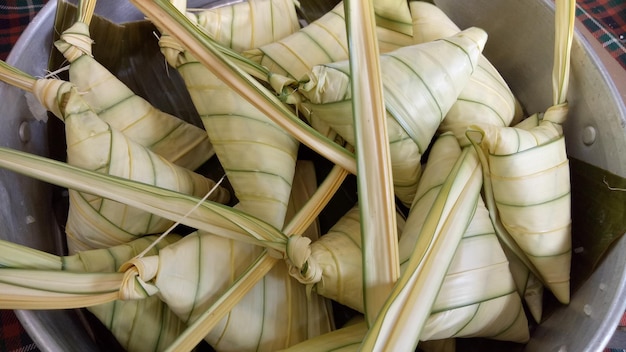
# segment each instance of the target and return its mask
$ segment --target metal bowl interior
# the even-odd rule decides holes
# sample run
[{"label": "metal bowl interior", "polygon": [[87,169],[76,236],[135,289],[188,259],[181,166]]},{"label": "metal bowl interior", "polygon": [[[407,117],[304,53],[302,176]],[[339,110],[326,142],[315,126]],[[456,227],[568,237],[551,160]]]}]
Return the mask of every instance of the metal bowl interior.
[{"label": "metal bowl interior", "polygon": [[[500,71],[527,110],[532,113],[543,111],[550,105],[553,28],[553,4],[547,0],[513,1],[466,0],[462,2],[449,0],[435,0],[437,4],[461,27],[477,26],[486,30],[490,38],[484,53]],[[569,155],[626,178],[626,108],[609,75],[585,39],[578,32],[572,51],[572,69],[569,98],[571,111],[565,130]],[[600,350],[607,344],[626,305],[626,238],[622,238],[612,249],[591,277],[572,296],[571,304],[559,308],[534,331],[525,351],[577,351]],[[61,253],[62,234],[42,199],[50,196],[51,186],[0,168],[0,237],[49,252]],[[44,351],[65,351],[70,350],[93,351],[103,349],[96,344],[79,311],[18,311],[18,316],[33,339]],[[6,85],[0,85],[0,101],[13,103],[3,105],[3,127],[0,131],[0,145],[43,155],[48,155],[48,141],[45,123],[34,120],[22,92]],[[56,0],[51,0],[24,32],[8,58],[8,62],[33,75],[41,75],[46,66],[52,42]],[[99,2],[95,13],[118,22],[141,19],[142,15],[125,0]],[[590,127],[596,130],[596,141],[590,145],[583,142],[583,131]],[[208,4],[217,2],[203,1]]]}]

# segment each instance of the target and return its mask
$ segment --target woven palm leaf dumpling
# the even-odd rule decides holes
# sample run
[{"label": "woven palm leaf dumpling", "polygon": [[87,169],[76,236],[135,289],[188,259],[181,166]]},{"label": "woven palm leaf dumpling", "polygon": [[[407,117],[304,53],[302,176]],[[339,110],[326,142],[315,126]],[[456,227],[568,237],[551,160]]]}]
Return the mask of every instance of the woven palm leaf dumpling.
[{"label": "woven palm leaf dumpling", "polygon": [[[65,165],[41,160],[37,177],[69,187],[76,187],[76,192],[91,193],[103,197],[101,185],[107,184],[121,193],[108,192],[108,196],[119,202],[130,202],[138,208],[166,218],[180,220],[183,224],[199,229],[196,233],[187,236],[176,243],[162,248],[157,256],[140,255],[121,267],[124,273],[112,273],[90,277],[83,273],[62,273],[59,282],[98,282],[103,288],[99,292],[81,293],[70,289],[65,293],[52,294],[46,299],[32,286],[13,274],[10,268],[0,269],[7,289],[0,301],[9,308],[42,307],[39,303],[29,303],[16,297],[31,295],[33,301],[50,300],[50,307],[86,306],[96,302],[103,303],[119,298],[145,299],[151,295],[157,295],[170,306],[180,319],[188,323],[191,329],[199,328],[195,321],[203,322],[204,313],[218,309],[226,301],[235,300],[234,305],[224,317],[223,324],[218,319],[208,335],[202,334],[201,338],[205,338],[219,350],[246,350],[251,349],[272,350],[289,347],[306,340],[316,343],[333,326],[323,316],[328,313],[324,300],[317,300],[314,306],[310,305],[311,294],[326,295],[363,312],[367,318],[372,312],[362,308],[371,292],[363,288],[364,283],[354,279],[349,289],[341,277],[330,280],[328,275],[347,275],[340,270],[332,274],[332,265],[343,265],[347,263],[353,270],[347,274],[351,279],[365,274],[373,269],[363,264],[362,259],[332,254],[335,246],[345,249],[354,244],[353,252],[360,255],[362,249],[356,241],[340,244],[333,244],[334,234],[346,230],[332,231],[319,239],[301,240],[301,230],[292,231],[291,223],[285,219],[298,154],[300,135],[292,136],[282,129],[282,122],[276,122],[272,116],[254,110],[258,107],[240,109],[249,103],[235,86],[215,78],[209,78],[212,73],[202,65],[211,66],[195,47],[186,52],[189,41],[182,40],[178,45],[179,54],[168,52],[185,33],[173,29],[172,23],[158,22],[153,13],[141,7],[150,5],[142,1],[136,1],[137,5],[147,14],[164,33],[172,36],[164,50],[175,67],[186,69],[185,64],[195,61],[200,73],[186,73],[187,82],[202,82],[203,77],[209,79],[208,89],[200,89],[219,101],[232,101],[232,107],[218,105],[214,106],[197,104],[199,110],[205,111],[203,121],[216,150],[217,156],[225,167],[229,179],[241,176],[243,181],[232,182],[239,204],[234,207],[224,207],[209,201],[201,204],[198,208],[189,212],[198,199],[184,196],[147,186],[136,187],[133,183],[125,183],[92,173],[85,173],[77,169],[67,169]],[[356,339],[355,347],[361,346],[366,350],[381,348],[393,348],[410,349],[422,338],[444,338],[456,336],[483,336],[523,342],[527,339],[527,323],[521,307],[521,301],[515,289],[515,280],[506,269],[507,265],[498,241],[494,241],[494,233],[504,237],[504,244],[513,246],[513,251],[530,270],[548,284],[563,301],[568,301],[561,288],[556,288],[544,270],[538,270],[539,263],[532,258],[535,254],[529,247],[533,244],[524,242],[523,238],[512,230],[509,214],[499,205],[501,197],[500,186],[492,177],[498,166],[494,160],[498,150],[489,144],[493,133],[489,125],[472,122],[478,126],[470,128],[480,133],[470,135],[474,146],[434,147],[428,158],[424,172],[416,181],[415,195],[421,196],[433,190],[440,188],[430,209],[439,209],[439,215],[432,213],[425,218],[420,218],[427,212],[429,198],[408,198],[403,201],[409,209],[409,216],[400,237],[402,248],[402,272],[385,305],[381,307],[381,315],[369,317],[369,327],[350,330],[351,336]],[[465,78],[453,79],[455,85],[450,95],[443,98],[446,102],[435,122],[428,122],[427,136],[417,138],[420,127],[414,127],[423,122],[410,120],[423,112],[422,108],[414,108],[415,112],[393,118],[400,124],[395,130],[408,132],[410,143],[420,143],[423,150],[433,138],[437,139],[436,145],[455,140],[450,133],[437,138],[437,130],[448,109],[452,106],[476,67],[484,41],[484,35],[476,28],[437,41],[403,47],[380,58],[382,64],[383,86],[390,91],[402,91],[391,83],[405,84],[400,80],[394,81],[391,74],[385,82],[385,74],[391,71],[389,62],[403,62],[402,54],[413,50],[422,51],[427,57],[431,47],[453,45],[471,56],[464,65],[444,63],[445,60],[435,60],[433,67],[412,67],[416,77],[441,74],[452,67],[461,67]],[[350,70],[347,62],[318,63],[308,74],[308,81],[298,82],[288,78],[282,82],[293,82],[286,86],[298,109],[305,107],[309,115],[317,109],[316,105],[333,101],[313,102],[311,98],[316,95],[315,89],[324,94],[333,94],[333,82],[342,83],[343,91],[339,93],[342,98],[350,97],[354,104],[361,104],[361,97],[349,95],[350,87]],[[236,325],[247,323],[251,308],[255,310],[260,309],[263,314],[273,312],[286,318],[290,324],[309,326],[304,333],[288,332],[289,337],[280,337],[280,326],[286,326],[277,319],[271,319],[266,314],[257,327],[261,334],[246,334]],[[255,266],[255,258],[271,261],[266,270],[270,274],[257,276],[245,290],[235,290],[226,297],[219,298],[220,293],[239,282],[238,276],[242,275],[241,280],[249,280],[247,265]],[[479,294],[466,301],[458,297],[458,284],[462,281],[484,286],[483,282],[497,281],[507,287],[494,288],[483,296]],[[22,154],[2,149],[0,156],[2,166],[24,171],[29,168],[38,169],[28,162]],[[254,49],[250,47],[227,48],[223,43],[220,50],[232,57],[236,65],[247,65],[248,71],[265,72],[268,78],[280,74],[272,74],[248,61],[236,51]],[[350,143],[362,137],[347,128],[341,131],[340,124],[332,125],[331,117],[349,121],[354,118],[351,109],[347,108],[334,116],[326,117],[328,124]],[[97,119],[98,115],[90,105],[77,94],[69,95],[74,101],[75,111],[69,111],[80,117],[86,110],[95,125],[108,126]],[[491,257],[497,263],[472,263],[458,258],[466,256],[460,250],[470,246],[469,253],[483,250],[498,254]],[[387,93],[385,104],[391,115],[407,108],[407,102],[395,95],[398,101],[393,101]],[[484,316],[484,320],[463,321],[473,305],[480,304],[482,299],[485,307],[477,316]],[[365,293],[361,302],[357,295],[342,293],[343,297],[349,297],[352,301],[344,302],[332,291],[346,289]],[[466,273],[466,264],[473,264],[472,269],[476,275],[476,280],[455,279],[459,273]],[[415,96],[424,96],[435,89],[431,82],[420,88],[413,88]],[[63,170],[75,173],[75,177],[67,181],[56,179],[52,175]],[[485,202],[489,211],[483,207],[479,192],[484,175],[487,189]],[[460,326],[443,324],[454,310],[457,315]],[[70,303],[62,297],[70,298],[76,295],[93,297],[93,301],[76,301]],[[449,272],[437,268],[436,261],[448,257],[446,267],[452,262]],[[563,119],[553,118],[551,113],[544,116],[544,125],[561,123]],[[247,114],[254,114],[259,117],[248,118],[268,130],[253,128],[246,123]],[[401,26],[399,30],[406,36],[415,36],[415,27]],[[508,231],[524,250],[520,251],[510,243],[506,242]],[[269,297],[290,301],[290,309],[278,303],[270,303]],[[212,263],[207,259],[231,252],[231,257]],[[452,171],[445,171],[437,162],[447,158]],[[414,324],[399,323],[410,310]],[[433,181],[430,170],[439,168],[441,180]],[[510,330],[498,331],[504,321],[517,328]],[[322,135],[306,132],[322,143],[327,143]],[[481,268],[482,264],[486,267],[501,268],[488,274]],[[253,158],[237,157],[237,155],[247,155],[252,149],[257,153]],[[410,23],[411,14],[407,9],[402,18]],[[323,264],[323,258],[336,258],[333,263]],[[395,305],[415,308],[400,312]],[[468,311],[459,310],[458,303],[463,301]],[[199,92],[195,102],[206,102]],[[190,32],[191,36],[202,32],[195,27]],[[530,208],[523,216],[532,216],[535,212]],[[301,216],[295,216],[296,222],[306,223]],[[488,233],[491,236],[479,236],[476,231]],[[258,99],[263,101],[265,92],[258,95]],[[175,60],[182,57],[189,61],[181,62]],[[498,299],[512,304],[498,304]],[[132,201],[133,196],[141,198],[138,202]],[[383,140],[387,141],[392,138],[385,134]],[[287,157],[276,158],[277,152]],[[491,153],[490,159],[484,158],[486,153]],[[318,317],[318,322],[308,319],[312,317]],[[302,349],[306,350],[307,342],[303,342]],[[312,205],[306,205],[305,209],[314,209]],[[236,133],[245,129],[250,133]],[[445,57],[453,62],[451,54]],[[357,216],[355,223],[358,229],[359,221]],[[292,274],[300,283],[287,275]],[[412,300],[406,301],[407,297],[416,297]],[[402,75],[410,81],[410,75]],[[261,107],[267,111],[274,108]],[[530,132],[543,133],[537,129]],[[399,336],[401,330],[408,332]],[[343,218],[337,225],[340,229]],[[353,234],[352,239],[361,237]],[[323,200],[318,207],[324,207]],[[493,208],[494,202],[500,208]],[[325,343],[332,343],[329,337]],[[262,6],[263,1],[258,1],[258,5]],[[435,100],[436,104],[440,104],[441,100]],[[21,160],[12,164],[11,160]],[[48,271],[44,275],[54,275]],[[196,282],[189,287],[188,282]],[[334,78],[343,76],[340,81]],[[88,179],[93,185],[86,184]],[[21,272],[29,277],[30,273]],[[334,71],[336,75],[326,73]],[[495,201],[489,195],[494,194]],[[286,292],[294,293],[282,296]],[[462,40],[469,40],[463,45]],[[505,226],[500,226],[501,219]],[[207,276],[204,272],[212,272]],[[161,196],[161,202],[156,201]],[[362,236],[368,236],[365,231]]]}]

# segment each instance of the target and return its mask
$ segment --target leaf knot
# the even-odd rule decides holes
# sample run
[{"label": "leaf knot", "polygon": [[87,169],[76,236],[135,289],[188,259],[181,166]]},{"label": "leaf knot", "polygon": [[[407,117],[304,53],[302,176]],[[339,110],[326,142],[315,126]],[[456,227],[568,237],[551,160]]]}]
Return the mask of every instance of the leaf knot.
[{"label": "leaf knot", "polygon": [[310,239],[299,235],[293,235],[288,238],[286,249],[286,261],[289,267],[289,274],[303,284],[309,285],[314,284],[320,281],[322,277],[322,270],[315,260],[311,256]]},{"label": "leaf knot", "polygon": [[92,56],[92,47],[93,41],[90,36],[89,27],[86,23],[81,22],[77,22],[62,33],[59,40],[55,42],[55,45],[58,49],[70,63],[84,55]]},{"label": "leaf knot", "polygon": [[152,256],[150,257],[132,259],[121,266],[119,270],[124,272],[123,280],[119,292],[119,296],[121,300],[132,300],[143,299],[158,293],[159,289],[152,283],[150,281],[155,278],[158,270],[158,266],[159,256]]}]

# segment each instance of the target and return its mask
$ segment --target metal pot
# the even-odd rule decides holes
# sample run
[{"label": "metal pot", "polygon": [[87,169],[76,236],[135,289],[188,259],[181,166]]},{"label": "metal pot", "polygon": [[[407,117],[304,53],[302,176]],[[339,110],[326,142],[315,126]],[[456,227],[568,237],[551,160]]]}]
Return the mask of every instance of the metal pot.
[{"label": "metal pot", "polygon": [[[490,37],[484,53],[500,71],[527,110],[531,112],[544,111],[550,104],[553,31],[553,2],[545,0],[467,0],[463,1],[435,0],[437,4],[461,27],[477,26],[486,30]],[[626,178],[626,107],[609,74],[590,44],[580,33],[576,33],[572,54],[572,70],[569,97],[571,112],[565,127],[568,152],[572,156]],[[626,308],[626,238],[622,237],[590,278],[573,294],[570,305],[560,307],[532,333],[532,338],[525,351],[601,351],[612,336],[620,316]],[[63,240],[53,216],[42,200],[50,198],[51,186],[0,168],[0,237],[46,251],[61,254]],[[44,351],[100,351],[79,310],[59,311],[18,311],[17,315],[35,342]],[[22,91],[0,84],[0,100],[3,104],[2,125],[0,132],[0,145],[43,155],[48,155],[46,124],[33,119]],[[23,34],[6,61],[32,75],[42,75],[51,49],[56,1],[51,0],[41,11]],[[99,2],[96,13],[118,22],[144,18],[135,8],[124,0]]]}]

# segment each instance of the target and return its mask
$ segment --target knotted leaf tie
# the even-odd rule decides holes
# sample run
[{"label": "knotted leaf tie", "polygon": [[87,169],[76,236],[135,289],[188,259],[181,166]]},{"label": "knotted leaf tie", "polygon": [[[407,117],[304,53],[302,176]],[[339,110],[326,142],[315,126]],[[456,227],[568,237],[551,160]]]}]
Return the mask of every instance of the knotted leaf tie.
[{"label": "knotted leaf tie", "polygon": [[159,257],[157,256],[152,256],[150,257],[138,258],[130,260],[120,267],[120,272],[124,272],[123,280],[119,292],[119,298],[122,300],[130,300],[143,299],[159,292],[159,289],[151,282],[156,276],[158,271]]},{"label": "knotted leaf tie", "polygon": [[71,63],[83,55],[92,56],[92,47],[93,41],[90,36],[88,24],[81,22],[77,22],[61,34],[61,39],[54,43],[55,45],[60,52],[63,53],[64,57]]},{"label": "knotted leaf tie", "polygon": [[175,66],[173,63],[177,63],[182,53],[189,55],[189,53],[185,53],[185,48],[175,39],[166,33],[162,33],[159,39],[159,45],[164,56],[166,56],[168,62],[169,62]]},{"label": "knotted leaf tie", "polygon": [[543,116],[543,120],[552,122],[553,123],[560,124],[564,123],[567,117],[568,109],[568,103],[567,102],[555,105],[548,108]]},{"label": "knotted leaf tie", "polygon": [[311,256],[310,239],[299,235],[293,235],[288,238],[287,243],[285,257],[287,263],[289,267],[289,272],[291,276],[295,278],[301,283],[307,285],[312,285],[320,281],[322,277],[322,270],[315,260]]}]

